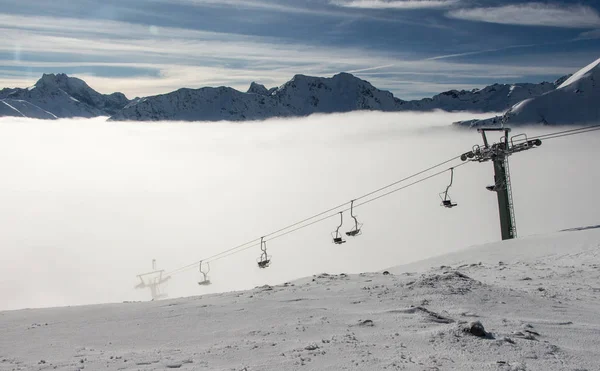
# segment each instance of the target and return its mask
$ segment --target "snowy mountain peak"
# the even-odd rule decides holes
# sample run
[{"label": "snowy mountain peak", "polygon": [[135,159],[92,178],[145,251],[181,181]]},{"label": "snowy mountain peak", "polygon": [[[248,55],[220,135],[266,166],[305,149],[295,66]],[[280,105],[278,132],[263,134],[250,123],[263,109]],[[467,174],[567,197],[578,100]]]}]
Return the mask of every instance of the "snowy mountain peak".
[{"label": "snowy mountain peak", "polygon": [[86,82],[78,78],[70,77],[62,72],[58,74],[43,74],[41,79],[35,84],[36,87],[57,88],[64,90],[68,93],[71,92],[82,92],[86,90],[90,90],[96,93],[98,93],[86,84]]},{"label": "snowy mountain peak", "polygon": [[47,119],[52,118],[85,117],[111,116],[130,102],[122,93],[115,93],[108,95],[101,94],[88,86],[86,82],[78,78],[70,77],[62,72],[58,74],[43,74],[33,87],[26,89],[4,89],[0,91],[0,99],[10,99],[11,103],[23,116],[28,117]]},{"label": "snowy mountain peak", "polygon": [[269,91],[264,85],[256,83],[257,82],[252,82],[247,92],[248,93],[256,94],[261,95],[269,95]]}]

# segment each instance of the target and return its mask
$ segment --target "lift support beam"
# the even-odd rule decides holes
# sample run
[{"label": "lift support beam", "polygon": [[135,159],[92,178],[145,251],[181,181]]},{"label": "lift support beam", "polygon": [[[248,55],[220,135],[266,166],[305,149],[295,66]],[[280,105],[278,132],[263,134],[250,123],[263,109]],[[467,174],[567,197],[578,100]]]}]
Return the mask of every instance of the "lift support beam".
[{"label": "lift support beam", "polygon": [[[481,128],[477,130],[482,134],[484,146],[474,146],[473,150],[462,155],[461,158],[464,161],[468,160],[482,162],[492,161],[494,166],[494,184],[485,188],[497,193],[500,223],[502,240],[517,238],[516,222],[510,177],[508,157],[514,153],[534,148],[536,146],[541,145],[541,140],[537,139],[533,140],[527,140],[526,136],[522,135],[515,136],[509,140],[508,136],[510,131],[510,128]],[[490,145],[486,133],[489,131],[501,131],[505,133],[500,142]],[[525,137],[515,144],[513,139],[521,136]]]}]

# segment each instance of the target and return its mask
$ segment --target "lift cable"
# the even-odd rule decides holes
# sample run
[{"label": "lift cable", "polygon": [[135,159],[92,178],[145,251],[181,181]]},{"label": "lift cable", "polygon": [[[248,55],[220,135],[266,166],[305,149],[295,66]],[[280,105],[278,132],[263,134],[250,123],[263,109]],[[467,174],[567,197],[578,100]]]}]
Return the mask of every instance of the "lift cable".
[{"label": "lift cable", "polygon": [[[264,236],[262,237],[272,236],[269,241],[277,239],[331,218],[338,216],[340,212],[346,212],[352,209],[347,208],[329,215],[324,215],[335,210],[352,203],[349,201],[335,208],[329,209],[312,217],[303,220]],[[254,247],[261,246],[261,237],[246,243],[224,251],[202,260],[206,262],[214,262]],[[403,186],[391,190],[385,193],[366,200],[360,203],[355,203],[354,208],[360,207],[409,187],[415,185],[451,170],[451,167],[443,170]],[[455,160],[461,156],[456,157],[424,170],[372,192],[370,192],[354,200],[361,200],[366,198],[400,183]],[[198,262],[193,263],[182,267],[169,272],[169,276],[197,266]],[[465,162],[452,167],[455,169],[461,166],[468,164],[470,162]],[[321,218],[315,220],[311,220],[321,216]],[[312,221],[307,224],[302,224],[308,221]]]},{"label": "lift cable", "polygon": [[[333,214],[325,215],[350,204],[353,201],[349,201],[294,223],[263,236],[264,238],[268,237],[271,240],[281,237],[338,215],[339,211]],[[516,142],[539,139],[547,140],[557,138],[600,130],[600,124],[591,126],[549,133],[524,139],[519,139],[514,142]],[[452,158],[382,187],[354,199],[356,201],[361,200],[387,189],[458,159],[460,156]],[[221,252],[202,260],[207,262],[219,260],[234,254],[260,245],[260,237]],[[432,177],[450,170],[450,168],[403,187],[398,188],[354,206],[358,207],[366,204]],[[170,275],[189,269],[198,265],[200,260],[174,270],[168,273]],[[349,207],[341,212],[350,211]],[[455,168],[464,165],[461,164],[454,167]],[[313,221],[307,224],[303,224],[310,221]]]},{"label": "lift cable", "polygon": [[[451,162],[460,158],[460,156],[457,156],[442,162],[423,170],[375,190],[354,199],[355,201],[360,200],[387,189],[439,167]],[[284,227],[263,236],[266,238],[302,224],[351,204],[351,200],[324,211]],[[220,256],[225,254],[229,257],[229,253],[240,249],[244,250],[251,247],[260,246],[259,243],[262,238],[257,238],[216,254],[201,260],[204,261],[213,261]],[[189,269],[198,265],[200,261],[199,259],[198,261],[171,271],[169,274],[174,274]],[[330,217],[329,215],[326,219]]]},{"label": "lift cable", "polygon": [[588,126],[556,132],[544,134],[538,136],[528,137],[523,139],[519,139],[514,142],[517,142],[525,141],[529,140],[542,139],[546,140],[551,139],[567,136],[585,133],[600,130],[600,124],[598,125]]}]

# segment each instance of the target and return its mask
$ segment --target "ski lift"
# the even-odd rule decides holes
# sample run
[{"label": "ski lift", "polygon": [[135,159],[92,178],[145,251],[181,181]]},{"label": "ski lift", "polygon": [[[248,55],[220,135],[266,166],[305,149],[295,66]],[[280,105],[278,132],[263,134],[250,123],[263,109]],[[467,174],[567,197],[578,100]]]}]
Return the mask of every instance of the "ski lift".
[{"label": "ski lift", "polygon": [[338,244],[342,244],[346,242],[347,241],[343,240],[342,236],[339,232],[339,231],[343,224],[343,212],[339,212],[340,216],[341,219],[340,224],[337,228],[335,232],[332,232],[333,239],[333,243]]},{"label": "ski lift", "polygon": [[152,300],[156,300],[161,299],[167,297],[167,294],[162,290],[162,286],[168,282],[171,277],[170,275],[164,276],[164,271],[157,268],[155,259],[152,260],[152,271],[145,273],[137,275],[140,281],[134,288],[139,289],[149,288],[151,294]]},{"label": "ski lift", "polygon": [[451,200],[448,192],[453,183],[453,172],[454,168],[450,168],[451,174],[451,178],[450,183],[447,187],[445,191],[445,192],[440,193],[440,197],[442,200],[441,206],[448,208],[452,208],[456,206],[457,206],[457,204],[452,202]]},{"label": "ski lift", "polygon": [[505,189],[506,187],[503,181],[501,180],[499,181],[498,181],[494,184],[486,186],[485,188],[489,191],[494,192],[498,192]]},{"label": "ski lift", "polygon": [[361,230],[362,226],[362,223],[359,223],[356,217],[353,213],[353,205],[355,200],[352,200],[351,203],[350,216],[354,219],[355,223],[353,228],[350,231],[346,232],[346,236],[354,237],[362,234]]},{"label": "ski lift", "polygon": [[266,241],[264,241],[264,237],[261,237],[261,249],[262,253],[260,257],[257,260],[258,267],[262,269],[266,268],[270,265],[271,259],[271,257],[267,255],[266,245]]},{"label": "ski lift", "polygon": [[198,282],[198,285],[204,286],[212,284],[208,276],[208,274],[210,271],[210,267],[209,262],[205,262],[206,270],[203,270],[203,263],[204,262],[200,261],[199,266],[199,271],[202,275],[203,276],[201,280],[201,281]]}]

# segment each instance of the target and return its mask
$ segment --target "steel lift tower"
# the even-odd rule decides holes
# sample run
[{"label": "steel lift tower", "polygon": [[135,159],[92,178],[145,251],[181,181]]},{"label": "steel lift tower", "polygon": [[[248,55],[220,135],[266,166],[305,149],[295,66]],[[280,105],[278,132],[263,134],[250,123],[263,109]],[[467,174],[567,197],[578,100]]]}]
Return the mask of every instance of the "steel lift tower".
[{"label": "steel lift tower", "polygon": [[[475,145],[472,150],[461,155],[461,161],[474,161],[483,162],[492,161],[494,166],[494,184],[486,187],[490,191],[497,193],[502,240],[512,239],[517,237],[517,233],[510,175],[508,157],[515,153],[525,151],[541,145],[542,143],[540,139],[528,140],[525,134],[521,134],[514,136],[509,139],[510,128],[481,128],[477,131],[482,134],[484,146]],[[489,144],[486,132],[495,131],[504,132],[504,135],[498,143]]]}]

